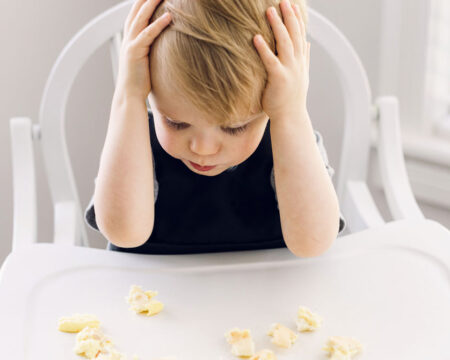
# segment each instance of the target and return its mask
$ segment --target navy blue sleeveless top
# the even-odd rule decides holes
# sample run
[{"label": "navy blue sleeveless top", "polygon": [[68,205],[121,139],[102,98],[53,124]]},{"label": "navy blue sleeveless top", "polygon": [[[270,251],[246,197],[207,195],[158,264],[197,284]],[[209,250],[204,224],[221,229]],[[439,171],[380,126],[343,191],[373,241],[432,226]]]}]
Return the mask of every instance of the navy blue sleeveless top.
[{"label": "navy blue sleeveless top", "polygon": [[270,119],[268,122],[262,140],[252,155],[231,171],[225,171],[215,176],[204,176],[193,172],[181,161],[170,156],[161,146],[156,136],[152,113],[149,111],[149,124],[151,145],[154,158],[155,173],[159,188],[155,204],[154,225],[152,233],[146,243],[136,248],[121,248],[109,243],[109,250],[135,253],[156,254],[178,254],[234,251],[286,247],[281,230],[280,216],[274,191],[270,182],[270,178],[273,162],[270,133]]}]

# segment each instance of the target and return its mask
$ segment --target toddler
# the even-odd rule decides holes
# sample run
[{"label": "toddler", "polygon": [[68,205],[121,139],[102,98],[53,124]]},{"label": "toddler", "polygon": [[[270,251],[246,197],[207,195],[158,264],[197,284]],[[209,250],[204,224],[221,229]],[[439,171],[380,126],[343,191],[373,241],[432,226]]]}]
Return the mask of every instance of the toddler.
[{"label": "toddler", "polygon": [[[306,5],[300,0],[136,0],[126,20],[120,56],[118,78],[113,98],[106,139],[101,156],[94,194],[85,212],[86,223],[106,236],[110,250],[150,254],[175,254],[230,251],[286,247],[297,256],[308,257],[322,254],[345,227],[332,181],[334,170],[329,164],[320,133],[313,130],[306,106],[306,99],[309,81],[309,61],[310,45],[306,40]],[[152,110],[147,110],[146,98]]]}]

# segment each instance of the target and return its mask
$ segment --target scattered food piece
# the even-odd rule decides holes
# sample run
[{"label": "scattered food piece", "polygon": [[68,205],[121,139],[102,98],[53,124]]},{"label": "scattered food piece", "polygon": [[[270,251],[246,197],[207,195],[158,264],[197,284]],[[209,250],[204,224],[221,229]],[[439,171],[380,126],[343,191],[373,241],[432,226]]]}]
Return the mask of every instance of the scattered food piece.
[{"label": "scattered food piece", "polygon": [[250,358],[250,360],[277,360],[275,355],[273,351],[272,350],[264,349],[260,351],[257,354]]},{"label": "scattered food piece", "polygon": [[73,314],[72,316],[62,317],[58,320],[58,330],[65,332],[75,333],[79,332],[84,328],[88,326],[92,328],[97,328],[101,325],[98,319],[95,315],[85,314]]},{"label": "scattered food piece", "polygon": [[322,320],[322,318],[316,314],[312,313],[308,308],[300,306],[298,310],[296,324],[297,322],[297,327],[298,331],[302,332],[309,331],[313,331],[317,329],[321,326]]},{"label": "scattered food piece", "polygon": [[357,339],[350,337],[337,336],[329,337],[327,344],[323,349],[327,352],[331,360],[351,360],[352,356],[360,352],[363,348],[361,343]]},{"label": "scattered food piece", "polygon": [[274,338],[270,341],[278,346],[285,348],[290,348],[295,342],[298,336],[290,329],[283,325],[277,323],[273,324],[271,328],[267,334]]},{"label": "scattered food piece", "polygon": [[[107,346],[93,359],[98,360],[127,360],[127,357],[123,354],[119,352],[111,346]],[[134,355],[133,360],[137,360],[139,359],[135,356]]]},{"label": "scattered food piece", "polygon": [[231,351],[233,355],[241,357],[249,357],[255,355],[255,346],[250,333],[248,329],[241,330],[238,328],[234,328],[225,334],[226,339],[228,343],[232,345],[232,349]]},{"label": "scattered food piece", "polygon": [[74,348],[74,352],[78,355],[83,356],[89,359],[96,358],[100,353],[108,348],[112,347],[113,343],[104,335],[100,329],[90,327],[86,327],[77,334],[76,340],[76,344]]},{"label": "scattered food piece", "polygon": [[153,299],[158,293],[157,291],[143,291],[142,287],[136,285],[132,285],[129,294],[127,298],[126,296],[127,303],[131,305],[130,309],[137,313],[143,313],[147,315],[147,316],[151,316],[161,312],[164,306],[161,302]]}]

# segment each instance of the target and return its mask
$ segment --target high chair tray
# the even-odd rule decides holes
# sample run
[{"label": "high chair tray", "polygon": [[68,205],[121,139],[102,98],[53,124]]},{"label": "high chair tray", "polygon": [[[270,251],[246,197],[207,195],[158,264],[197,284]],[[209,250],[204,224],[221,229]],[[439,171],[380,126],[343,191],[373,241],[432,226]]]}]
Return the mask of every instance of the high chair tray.
[{"label": "high chair tray", "polygon": [[[1,358],[7,360],[68,360],[83,359],[73,353],[76,335],[57,331],[58,318],[76,313],[97,314],[104,333],[112,339],[117,349],[131,358],[135,354],[142,360],[171,356],[179,360],[234,360],[224,336],[225,332],[235,327],[250,329],[258,351],[264,348],[273,349],[279,360],[324,360],[328,358],[322,348],[329,336],[353,336],[365,346],[363,352],[354,358],[364,360],[450,360],[450,232],[434,221],[425,220],[421,222],[403,221],[391,222],[384,226],[338,238],[324,255],[313,258],[297,258],[286,249],[281,249],[193,255],[136,255],[89,248],[62,246],[40,243],[10,254],[0,273],[0,320]],[[313,333],[301,333],[291,349],[277,348],[266,334],[272,323],[281,323],[294,330],[297,310],[300,305],[308,307],[323,318],[322,328]],[[157,298],[166,305],[161,313],[150,317],[135,314],[129,310],[125,299],[132,284],[140,285],[146,290],[158,290]]]}]

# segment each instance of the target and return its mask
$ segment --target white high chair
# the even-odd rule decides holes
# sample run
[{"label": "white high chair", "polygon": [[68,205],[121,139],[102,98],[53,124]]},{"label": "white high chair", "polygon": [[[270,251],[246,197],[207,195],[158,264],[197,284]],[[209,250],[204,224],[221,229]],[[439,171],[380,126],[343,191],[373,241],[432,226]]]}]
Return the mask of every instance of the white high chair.
[{"label": "white high chair", "polygon": [[[122,28],[133,1],[126,1],[115,6],[96,17],[82,28],[64,48],[54,64],[46,84],[41,103],[38,123],[34,124],[30,118],[16,117],[10,120],[12,142],[14,205],[13,250],[37,242],[37,219],[36,184],[33,155],[33,142],[41,144],[54,210],[54,243],[89,246],[84,218],[69,158],[65,132],[65,110],[68,94],[75,78],[85,62],[107,40],[110,44],[114,81],[117,73]],[[381,225],[385,223],[376,206],[367,185],[369,158],[371,122],[375,122],[378,129],[378,149],[379,167],[388,204],[394,220],[403,219],[425,219],[413,195],[405,168],[400,136],[398,102],[395,97],[372,98],[367,76],[359,57],[344,35],[328,20],[312,9],[308,9],[310,17],[309,35],[327,53],[334,63],[341,83],[345,107],[345,124],[337,183],[337,191],[341,209],[347,221],[347,227],[351,233]]]},{"label": "white high chair", "polygon": [[[450,332],[450,232],[438,223],[424,218],[412,194],[405,169],[400,138],[397,100],[391,96],[372,100],[366,74],[357,55],[345,37],[324,17],[310,9],[310,35],[335,63],[342,86],[346,112],[344,135],[337,181],[337,192],[350,234],[339,238],[324,255],[313,258],[298,258],[286,248],[223,253],[175,255],[133,254],[89,248],[85,223],[70,163],[64,130],[65,107],[71,84],[84,63],[105,42],[110,41],[114,77],[117,72],[122,26],[133,2],[129,1],[115,6],[94,19],[76,34],[59,56],[47,80],[37,125],[28,118],[11,118],[14,183],[14,226],[13,249],[0,269],[0,339],[9,346],[2,347],[2,356],[9,360],[75,359],[73,352],[75,336],[57,331],[56,322],[60,317],[76,313],[95,313],[121,353],[136,353],[140,358],[215,359],[229,359],[230,349],[223,336],[224,332],[236,323],[251,329],[258,345],[267,342],[266,326],[275,320],[292,324],[299,305],[308,306],[326,319],[318,334],[305,337],[282,356],[287,360],[319,358],[328,336],[355,334],[364,346],[363,359],[390,359],[401,360],[450,359],[448,336]],[[41,143],[54,209],[54,243],[37,243],[36,196],[33,154],[33,141]],[[385,191],[394,220],[386,224],[375,205],[366,183],[370,142],[370,127],[372,120],[378,128],[379,164]],[[131,317],[123,298],[132,284],[140,284],[146,289],[157,290],[166,308],[152,320]]]}]

